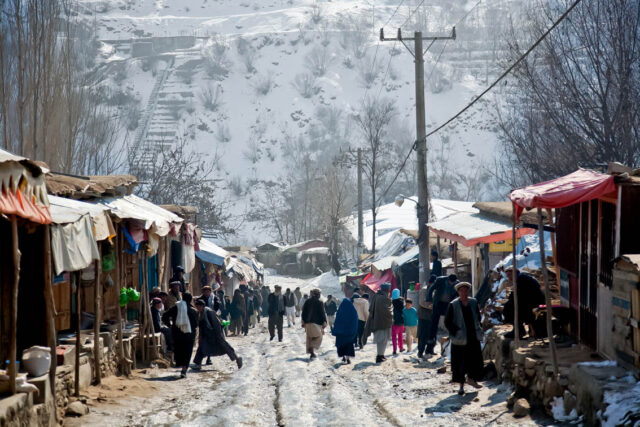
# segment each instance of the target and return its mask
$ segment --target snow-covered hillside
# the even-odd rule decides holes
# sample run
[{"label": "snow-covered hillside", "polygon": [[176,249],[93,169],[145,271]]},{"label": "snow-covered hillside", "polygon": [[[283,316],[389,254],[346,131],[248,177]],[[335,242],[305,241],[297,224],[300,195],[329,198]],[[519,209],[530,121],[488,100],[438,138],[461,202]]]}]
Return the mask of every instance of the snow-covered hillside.
[{"label": "snow-covered hillside", "polygon": [[[448,34],[457,23],[457,41],[436,43],[426,52],[427,127],[433,129],[465,105],[491,81],[501,59],[497,38],[501,29],[488,23],[501,22],[520,1],[487,2],[438,0],[412,14],[418,1],[307,0],[80,0],[80,15],[95,27],[101,43],[101,59],[105,72],[102,84],[137,99],[140,111],[130,142],[150,151],[183,137],[201,153],[220,158],[219,174],[226,197],[237,199],[236,213],[241,214],[251,202],[253,183],[263,179],[277,179],[285,166],[282,158],[298,138],[314,138],[316,158],[333,155],[341,145],[357,146],[359,136],[349,123],[349,117],[357,110],[365,96],[395,99],[398,114],[395,126],[404,132],[403,144],[414,139],[414,57],[398,42],[378,42],[378,29],[384,25],[389,36],[401,25],[406,36],[419,27],[427,32]],[[493,162],[496,143],[490,101],[484,101],[441,134],[448,137],[447,142],[435,136],[431,142],[431,163],[446,160],[451,171],[473,171]],[[245,222],[244,241],[256,244],[251,224]],[[343,128],[342,141],[336,141],[335,128]],[[144,155],[138,165],[145,166]]]}]

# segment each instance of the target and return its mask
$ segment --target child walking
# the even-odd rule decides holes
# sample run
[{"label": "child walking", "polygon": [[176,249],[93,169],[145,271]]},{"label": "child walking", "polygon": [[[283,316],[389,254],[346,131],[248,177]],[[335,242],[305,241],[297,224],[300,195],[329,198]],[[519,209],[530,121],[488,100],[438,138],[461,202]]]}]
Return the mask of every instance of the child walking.
[{"label": "child walking", "polygon": [[404,307],[404,303],[400,295],[399,289],[394,289],[392,293],[393,317],[392,332],[393,355],[397,355],[398,347],[400,352],[404,351],[403,341],[404,325],[403,313]]},{"label": "child walking", "polygon": [[413,306],[413,302],[411,299],[407,298],[405,302],[406,306],[403,311],[403,316],[405,332],[406,336],[404,337],[407,344],[408,353],[412,351],[413,340],[417,340],[417,335],[418,315],[417,311]]}]

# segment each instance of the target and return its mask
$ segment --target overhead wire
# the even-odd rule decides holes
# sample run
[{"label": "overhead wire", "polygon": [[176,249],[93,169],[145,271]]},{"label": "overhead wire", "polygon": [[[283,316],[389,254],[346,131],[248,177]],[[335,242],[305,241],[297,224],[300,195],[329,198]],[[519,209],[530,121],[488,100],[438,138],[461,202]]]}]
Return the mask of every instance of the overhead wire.
[{"label": "overhead wire", "polygon": [[426,135],[428,137],[436,133],[448,125],[459,117],[470,108],[501,81],[533,51],[550,33],[554,29],[565,19],[568,15],[582,0],[575,0],[573,4],[556,20],[552,26],[548,28],[534,44],[523,54],[505,71],[489,86],[468,104],[457,113],[441,125]]},{"label": "overhead wire", "polygon": [[[571,12],[582,0],[575,0],[573,4],[554,22],[552,26],[548,28],[534,44],[522,55],[488,87],[471,102],[444,123],[431,132],[427,133],[425,138],[433,135],[448,125],[462,115],[487,93],[492,89],[531,53]],[[404,168],[412,152],[416,149],[417,141],[415,141],[390,184],[380,198],[382,201],[395,182],[401,172]],[[480,0],[456,25],[466,18],[474,8],[478,6],[482,0]],[[444,47],[440,55],[444,52]]]},{"label": "overhead wire", "polygon": [[[386,195],[391,188],[395,183],[395,182],[404,168],[413,151],[416,150],[417,140],[408,152],[403,161],[401,165],[391,182],[385,190],[379,200],[383,200]],[[439,54],[425,83],[429,83],[442,56],[450,40],[446,39],[442,49]],[[483,0],[479,0],[461,19],[456,22],[455,26],[457,26],[467,18],[470,14]],[[433,41],[427,49],[427,52],[432,45],[433,45]],[[405,23],[410,19],[408,17]]]}]

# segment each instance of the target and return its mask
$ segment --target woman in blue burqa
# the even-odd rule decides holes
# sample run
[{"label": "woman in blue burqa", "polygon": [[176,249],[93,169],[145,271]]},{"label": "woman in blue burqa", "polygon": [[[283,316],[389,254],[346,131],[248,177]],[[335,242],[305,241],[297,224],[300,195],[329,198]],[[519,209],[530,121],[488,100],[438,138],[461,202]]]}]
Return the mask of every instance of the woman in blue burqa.
[{"label": "woman in blue burqa", "polygon": [[350,357],[355,357],[354,341],[357,334],[358,324],[358,315],[351,299],[353,293],[353,289],[347,285],[345,289],[345,297],[342,301],[337,312],[332,333],[336,338],[336,344],[338,356],[342,357],[342,361],[345,365],[350,363]]}]

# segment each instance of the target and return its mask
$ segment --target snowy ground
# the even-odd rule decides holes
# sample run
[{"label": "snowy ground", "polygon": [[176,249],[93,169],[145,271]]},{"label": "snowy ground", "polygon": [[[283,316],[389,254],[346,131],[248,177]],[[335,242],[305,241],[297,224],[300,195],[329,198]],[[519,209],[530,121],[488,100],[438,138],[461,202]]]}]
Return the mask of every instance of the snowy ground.
[{"label": "snowy ground", "polygon": [[[229,337],[230,342],[245,361],[245,366],[239,372],[226,357],[215,358],[213,364],[199,373],[190,373],[186,380],[177,380],[177,370],[147,370],[145,377],[151,382],[162,385],[152,397],[127,396],[105,404],[96,404],[89,415],[67,423],[73,425],[205,425],[286,425],[290,426],[341,425],[371,426],[376,425],[466,425],[507,424],[534,425],[549,420],[525,418],[516,420],[508,411],[504,402],[510,391],[504,387],[488,384],[480,390],[471,392],[461,397],[456,394],[457,387],[449,382],[451,373],[437,374],[436,369],[447,363],[435,356],[429,361],[419,362],[414,351],[393,357],[388,349],[388,361],[380,365],[374,364],[375,348],[371,344],[358,352],[352,365],[340,365],[331,335],[325,335],[317,360],[310,362],[304,351],[305,334],[297,322],[295,329],[285,327],[283,343],[269,342],[265,319],[244,338]],[[268,284],[280,283],[283,287],[309,289],[320,285],[325,296],[328,291],[341,297],[337,282],[327,274],[311,282],[277,276],[266,279]]]}]

